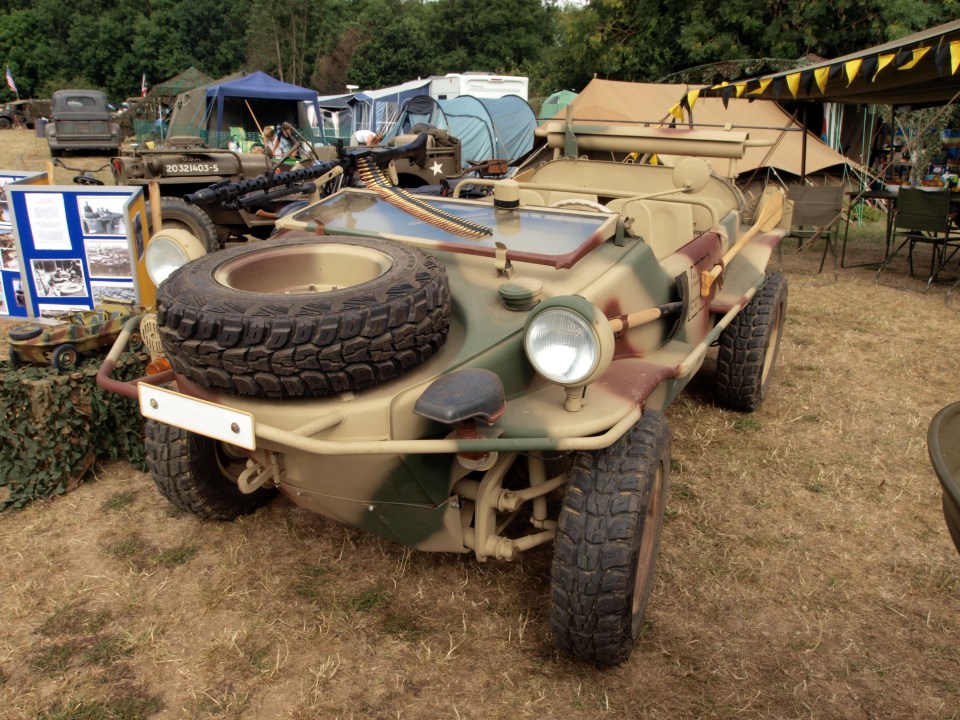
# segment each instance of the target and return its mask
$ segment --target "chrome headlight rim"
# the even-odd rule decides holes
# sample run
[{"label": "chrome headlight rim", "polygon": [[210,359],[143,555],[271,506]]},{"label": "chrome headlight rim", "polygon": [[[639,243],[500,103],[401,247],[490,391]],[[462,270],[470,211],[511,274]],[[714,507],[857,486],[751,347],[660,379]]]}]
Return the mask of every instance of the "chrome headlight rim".
[{"label": "chrome headlight rim", "polygon": [[155,286],[159,286],[169,275],[184,265],[206,254],[206,250],[200,240],[187,230],[178,228],[163,228],[151,236],[144,254],[144,261],[148,276]]},{"label": "chrome headlight rim", "polygon": [[[523,345],[527,358],[537,373],[551,382],[564,387],[581,387],[591,384],[604,374],[612,361],[615,339],[608,320],[602,311],[589,301],[579,296],[559,296],[541,303],[528,318],[524,331]],[[566,323],[567,330],[578,329],[582,340],[589,343],[589,347],[573,347],[567,350],[575,355],[570,364],[582,366],[570,375],[553,371],[544,359],[551,348],[557,349],[561,346],[548,344],[536,348],[537,339],[536,335],[543,332],[557,334],[559,328],[544,328],[543,322]],[[586,350],[586,356],[581,355]]]}]

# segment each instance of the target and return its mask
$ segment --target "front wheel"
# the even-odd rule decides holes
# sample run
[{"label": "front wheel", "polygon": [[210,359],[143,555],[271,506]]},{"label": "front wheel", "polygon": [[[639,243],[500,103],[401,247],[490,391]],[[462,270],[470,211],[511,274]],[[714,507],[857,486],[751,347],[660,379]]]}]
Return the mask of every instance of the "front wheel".
[{"label": "front wheel", "polygon": [[262,487],[249,494],[242,493],[237,483],[237,479],[246,466],[246,458],[233,446],[157,421],[147,420],[145,443],[148,466],[159,492],[176,507],[190,512],[204,519],[229,520],[254,511],[272,498],[273,492]]},{"label": "front wheel", "polygon": [[628,658],[642,627],[645,609],[653,584],[654,571],[663,521],[670,464],[670,433],[663,414],[646,409],[640,421],[613,445],[599,452],[578,452],[568,475],[568,486],[560,515],[551,576],[551,625],[555,642],[574,657],[603,666],[617,665]]},{"label": "front wheel", "polygon": [[775,272],[768,275],[763,286],[720,335],[715,380],[715,397],[718,403],[729,409],[744,412],[751,412],[757,409],[766,395],[776,361],[787,309],[787,281],[783,273]]},{"label": "front wheel", "polygon": [[75,346],[70,344],[66,344],[56,348],[53,352],[52,357],[52,364],[58,370],[63,371],[67,371],[75,367],[79,358],[79,354]]}]

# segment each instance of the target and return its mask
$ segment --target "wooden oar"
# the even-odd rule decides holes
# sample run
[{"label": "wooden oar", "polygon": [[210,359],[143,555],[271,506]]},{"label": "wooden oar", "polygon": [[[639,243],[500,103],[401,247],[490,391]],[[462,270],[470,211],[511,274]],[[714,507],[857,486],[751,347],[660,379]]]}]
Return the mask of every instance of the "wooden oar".
[{"label": "wooden oar", "polygon": [[721,264],[717,264],[709,271],[702,271],[701,276],[701,297],[707,297],[715,280],[736,254],[759,232],[768,232],[777,226],[783,216],[784,192],[780,187],[768,186],[761,199],[755,222],[723,256]]}]

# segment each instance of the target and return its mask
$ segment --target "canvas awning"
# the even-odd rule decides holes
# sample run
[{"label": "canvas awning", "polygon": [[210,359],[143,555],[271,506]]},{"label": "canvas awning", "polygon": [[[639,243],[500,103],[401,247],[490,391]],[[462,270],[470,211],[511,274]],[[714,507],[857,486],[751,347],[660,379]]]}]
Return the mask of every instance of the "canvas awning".
[{"label": "canvas awning", "polygon": [[947,104],[960,98],[960,19],[901,39],[837,58],[786,71],[688,91],[674,108],[675,115],[684,108],[694,106],[700,97],[721,97],[725,101],[735,98],[868,104],[909,105],[913,108]]},{"label": "canvas awning", "polygon": [[[744,158],[736,166],[741,174],[765,165],[799,176],[803,174],[803,135],[798,124],[775,102],[749,102],[745,100],[732,100],[725,105],[719,98],[703,98],[696,105],[692,118],[696,125],[719,126],[730,124],[739,129],[746,129],[752,139],[768,139],[777,144],[774,148],[760,147],[749,148]],[[668,110],[685,89],[685,85],[637,83],[593,79],[570,104],[574,121],[619,122],[661,124],[673,119]],[[806,173],[816,172],[848,162],[847,158],[827,146],[815,135],[807,133]],[[555,117],[564,119],[565,111]],[[782,132],[787,126],[794,130]]]}]

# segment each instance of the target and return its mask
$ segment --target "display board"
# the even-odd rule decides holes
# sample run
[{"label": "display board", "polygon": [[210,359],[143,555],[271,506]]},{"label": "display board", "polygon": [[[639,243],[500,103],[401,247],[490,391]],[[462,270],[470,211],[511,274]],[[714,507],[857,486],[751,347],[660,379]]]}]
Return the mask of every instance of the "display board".
[{"label": "display board", "polygon": [[12,217],[20,274],[20,289],[14,288],[30,316],[51,319],[74,310],[91,309],[105,296],[124,298],[142,304],[152,304],[154,297],[153,288],[146,277],[143,265],[145,241],[146,211],[141,188],[122,186],[35,186],[11,184],[7,186],[8,204]]},{"label": "display board", "polygon": [[6,187],[13,185],[38,185],[47,184],[48,180],[46,173],[38,172],[0,170],[0,315],[27,316],[27,309],[22,284],[21,269],[13,227],[12,216],[6,197]]}]

